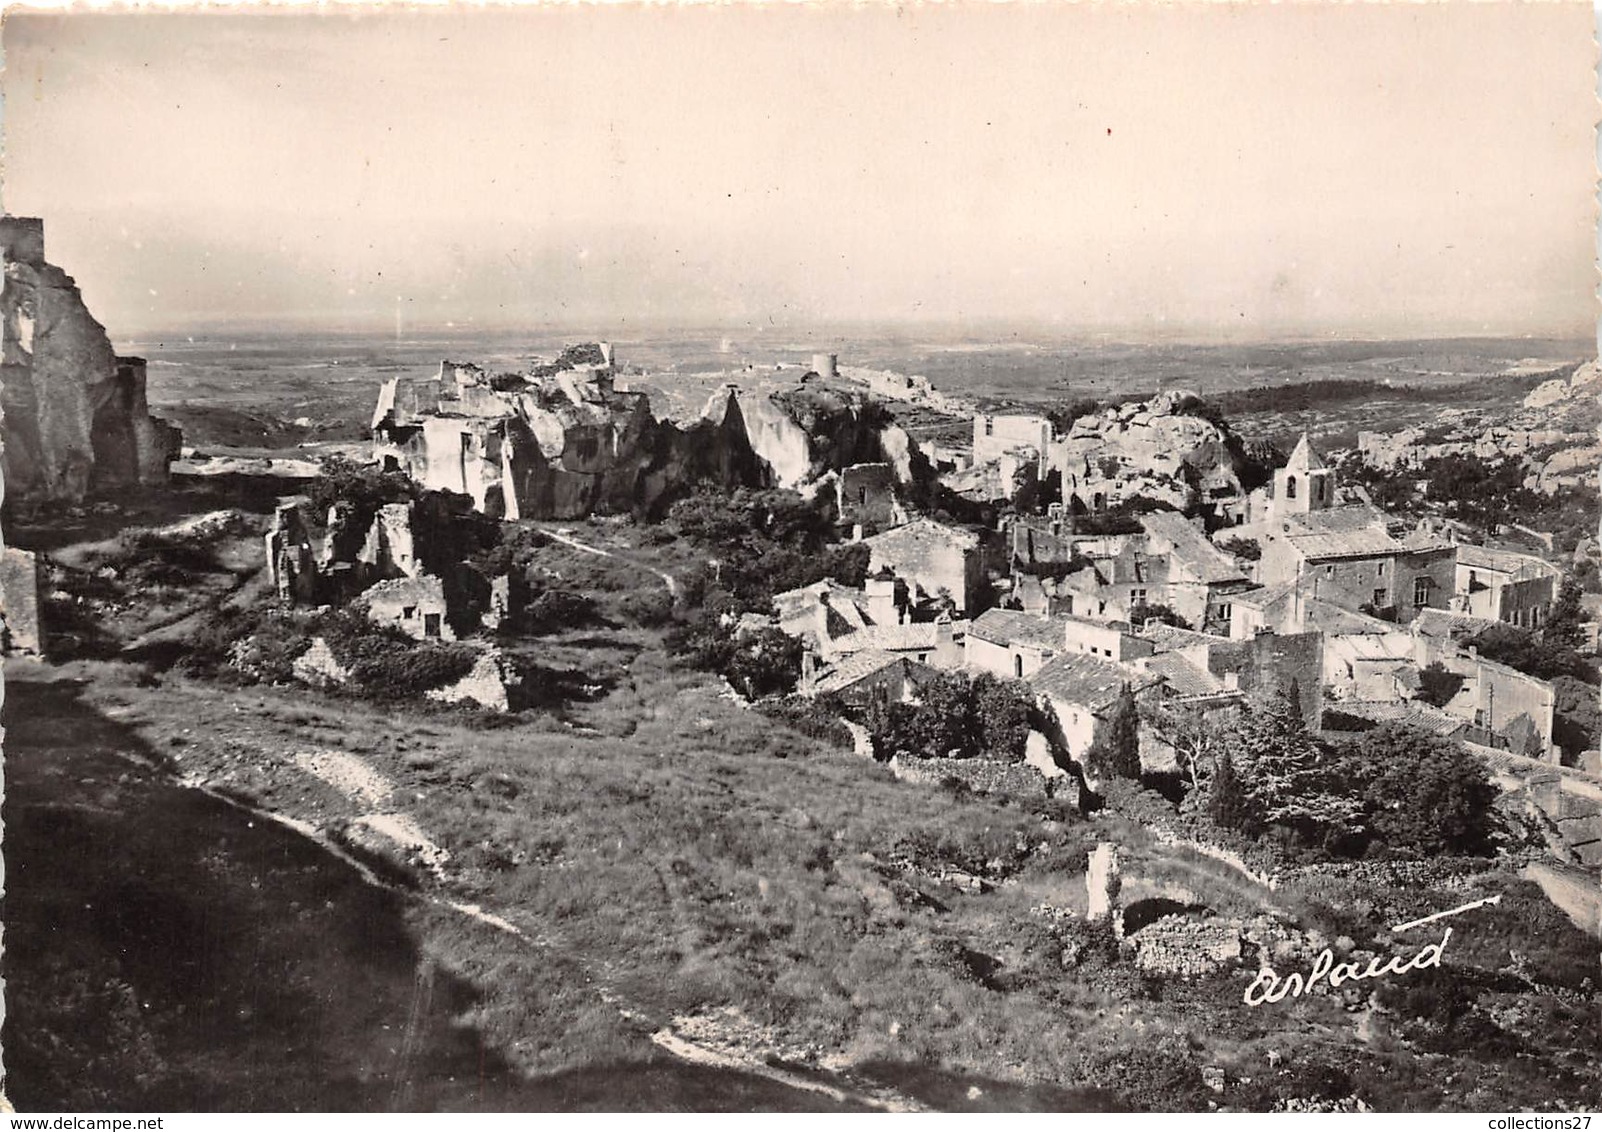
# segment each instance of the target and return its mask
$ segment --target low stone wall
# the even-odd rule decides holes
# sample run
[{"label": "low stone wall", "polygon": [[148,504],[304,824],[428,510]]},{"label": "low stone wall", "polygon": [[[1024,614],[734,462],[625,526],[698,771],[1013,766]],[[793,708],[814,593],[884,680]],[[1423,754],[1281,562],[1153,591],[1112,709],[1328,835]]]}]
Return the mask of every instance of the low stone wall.
[{"label": "low stone wall", "polygon": [[1047,781],[1037,770],[1025,764],[988,759],[921,758],[898,755],[889,762],[890,770],[902,781],[937,784],[947,779],[957,779],[976,792],[989,793],[1003,793],[1032,798],[1043,798],[1051,796]]},{"label": "low stone wall", "polygon": [[1134,949],[1134,962],[1139,969],[1150,974],[1175,977],[1202,977],[1239,962],[1242,956],[1241,921],[1196,920],[1180,915],[1164,916],[1127,938]]}]

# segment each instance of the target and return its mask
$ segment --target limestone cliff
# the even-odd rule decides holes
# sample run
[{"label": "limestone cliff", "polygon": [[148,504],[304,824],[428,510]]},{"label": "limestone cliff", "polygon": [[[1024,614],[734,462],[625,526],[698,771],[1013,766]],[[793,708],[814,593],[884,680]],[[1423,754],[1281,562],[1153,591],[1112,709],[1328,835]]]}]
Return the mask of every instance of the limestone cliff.
[{"label": "limestone cliff", "polygon": [[0,356],[0,404],[3,408],[4,474],[8,497],[26,502],[81,499],[91,491],[163,481],[180,442],[177,430],[150,415],[146,402],[144,359],[116,357],[104,328],[90,315],[72,278],[44,259],[42,221],[7,217],[0,220],[0,251],[4,264],[4,284],[0,299],[3,352]]},{"label": "limestone cliff", "polygon": [[1204,414],[1205,407],[1196,395],[1172,390],[1145,402],[1121,404],[1075,420],[1067,434],[1051,441],[1047,455],[1047,468],[1061,473],[1064,498],[1077,496],[1085,506],[1096,509],[1137,497],[1164,501],[1180,511],[1192,512],[1209,500],[1236,498],[1244,494],[1243,474],[1247,471],[1240,444],[1227,428]]},{"label": "limestone cliff", "polygon": [[398,378],[384,385],[373,419],[374,458],[380,463],[404,471],[426,487],[468,494],[478,509],[494,517],[564,519],[599,513],[656,512],[693,487],[797,487],[817,483],[828,473],[868,464],[888,464],[903,484],[927,469],[922,456],[879,404],[862,395],[803,387],[756,393],[728,384],[716,390],[699,416],[681,423],[654,415],[646,393],[615,388],[613,363],[607,359],[534,367],[524,374],[489,374],[474,366],[446,362],[426,397],[420,388],[402,389]]}]

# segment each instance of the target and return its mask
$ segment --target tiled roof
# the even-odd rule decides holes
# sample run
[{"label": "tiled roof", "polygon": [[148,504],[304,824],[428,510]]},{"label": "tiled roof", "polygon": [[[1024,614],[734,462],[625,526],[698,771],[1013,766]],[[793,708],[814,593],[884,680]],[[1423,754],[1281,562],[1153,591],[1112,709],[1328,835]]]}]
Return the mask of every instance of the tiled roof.
[{"label": "tiled roof", "polygon": [[1243,604],[1256,609],[1265,609],[1292,594],[1298,585],[1297,581],[1294,580],[1231,594],[1229,600],[1233,603]]},{"label": "tiled roof", "polygon": [[1162,677],[1168,686],[1177,694],[1185,697],[1214,695],[1224,690],[1223,682],[1175,653],[1159,653],[1145,660],[1145,668],[1148,673]]},{"label": "tiled roof", "polygon": [[1363,528],[1355,530],[1320,533],[1298,533],[1294,530],[1283,537],[1306,560],[1378,557],[1394,555],[1405,549],[1382,528]]},{"label": "tiled roof", "polygon": [[1054,698],[1095,710],[1113,702],[1126,682],[1136,691],[1157,682],[1156,677],[1086,653],[1070,653],[1059,656],[1048,662],[1026,680],[1037,690]]},{"label": "tiled roof", "polygon": [[1148,621],[1140,632],[1140,636],[1151,642],[1160,651],[1177,651],[1203,644],[1210,646],[1226,642],[1226,638],[1210,634],[1178,628],[1158,621]]},{"label": "tiled roof", "polygon": [[1181,515],[1173,512],[1156,512],[1140,517],[1140,522],[1147,535],[1167,541],[1172,544],[1171,558],[1179,562],[1193,576],[1203,583],[1213,584],[1240,580],[1246,577],[1233,559],[1220,551],[1209,542],[1206,537]]},{"label": "tiled roof", "polygon": [[1290,525],[1289,534],[1324,533],[1337,533],[1371,529],[1387,529],[1388,517],[1384,512],[1370,504],[1354,503],[1331,508],[1287,516],[1286,520]]},{"label": "tiled roof", "polygon": [[1554,576],[1561,572],[1558,568],[1538,557],[1500,549],[1470,544],[1459,544],[1457,548],[1457,560],[1460,565],[1515,575],[1526,570],[1529,577]]},{"label": "tiled roof", "polygon": [[816,679],[813,686],[813,694],[822,695],[841,691],[890,666],[907,661],[902,655],[877,649],[866,649],[843,658],[831,668]]},{"label": "tiled roof", "polygon": [[1036,645],[1061,650],[1064,645],[1064,628],[1061,621],[1012,610],[990,609],[972,623],[969,633],[973,636],[993,643],[1007,645],[1016,643]]},{"label": "tiled roof", "polygon": [[1441,736],[1451,736],[1466,729],[1467,722],[1433,707],[1416,701],[1339,701],[1331,705],[1333,710],[1379,723],[1397,723],[1415,727]]},{"label": "tiled roof", "polygon": [[[832,640],[831,647],[836,653],[844,654],[872,650],[902,652],[935,649],[938,637],[938,625],[933,621],[903,624],[871,625]],[[968,629],[968,622],[956,619],[952,624],[953,638],[958,641],[964,637]]]},{"label": "tiled roof", "polygon": [[1472,636],[1501,623],[1497,619],[1480,617],[1467,614],[1435,609],[1421,609],[1411,624],[1412,631],[1417,635],[1441,639],[1454,639],[1465,636]]},{"label": "tiled roof", "polygon": [[940,543],[966,550],[976,548],[979,544],[979,537],[971,532],[959,528],[947,526],[926,518],[920,518],[904,525],[868,538],[863,541],[871,547],[893,550],[931,543]]}]

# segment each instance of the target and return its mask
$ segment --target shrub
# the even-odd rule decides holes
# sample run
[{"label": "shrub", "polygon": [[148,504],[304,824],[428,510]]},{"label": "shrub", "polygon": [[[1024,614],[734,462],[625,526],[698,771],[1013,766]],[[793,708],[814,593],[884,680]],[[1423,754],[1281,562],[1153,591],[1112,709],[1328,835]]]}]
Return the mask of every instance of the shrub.
[{"label": "shrub", "polygon": [[854,747],[853,735],[838,716],[824,703],[817,700],[792,695],[783,697],[763,699],[753,706],[763,715],[798,733],[821,741],[840,750],[849,751]]},{"label": "shrub", "polygon": [[1486,851],[1491,831],[1491,808],[1497,793],[1481,760],[1454,741],[1400,725],[1388,724],[1348,741],[1340,753],[1341,777],[1360,793],[1370,838],[1394,851],[1427,854],[1472,854]]},{"label": "shrub", "polygon": [[1440,661],[1435,661],[1419,672],[1420,686],[1416,699],[1435,707],[1442,707],[1456,695],[1463,685],[1465,677],[1446,669]]}]

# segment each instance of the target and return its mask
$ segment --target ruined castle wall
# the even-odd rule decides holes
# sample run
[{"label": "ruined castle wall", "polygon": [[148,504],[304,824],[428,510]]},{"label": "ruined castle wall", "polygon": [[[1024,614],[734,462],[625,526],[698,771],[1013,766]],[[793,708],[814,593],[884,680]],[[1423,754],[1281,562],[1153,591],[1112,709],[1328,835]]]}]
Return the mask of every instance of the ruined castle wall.
[{"label": "ruined castle wall", "polygon": [[4,475],[13,498],[29,500],[80,499],[90,491],[161,481],[178,449],[177,430],[149,416],[142,359],[117,359],[103,327],[90,315],[72,278],[45,261],[41,222],[8,217],[0,226],[0,253],[4,259],[4,281],[0,304],[0,404],[4,410]]}]

